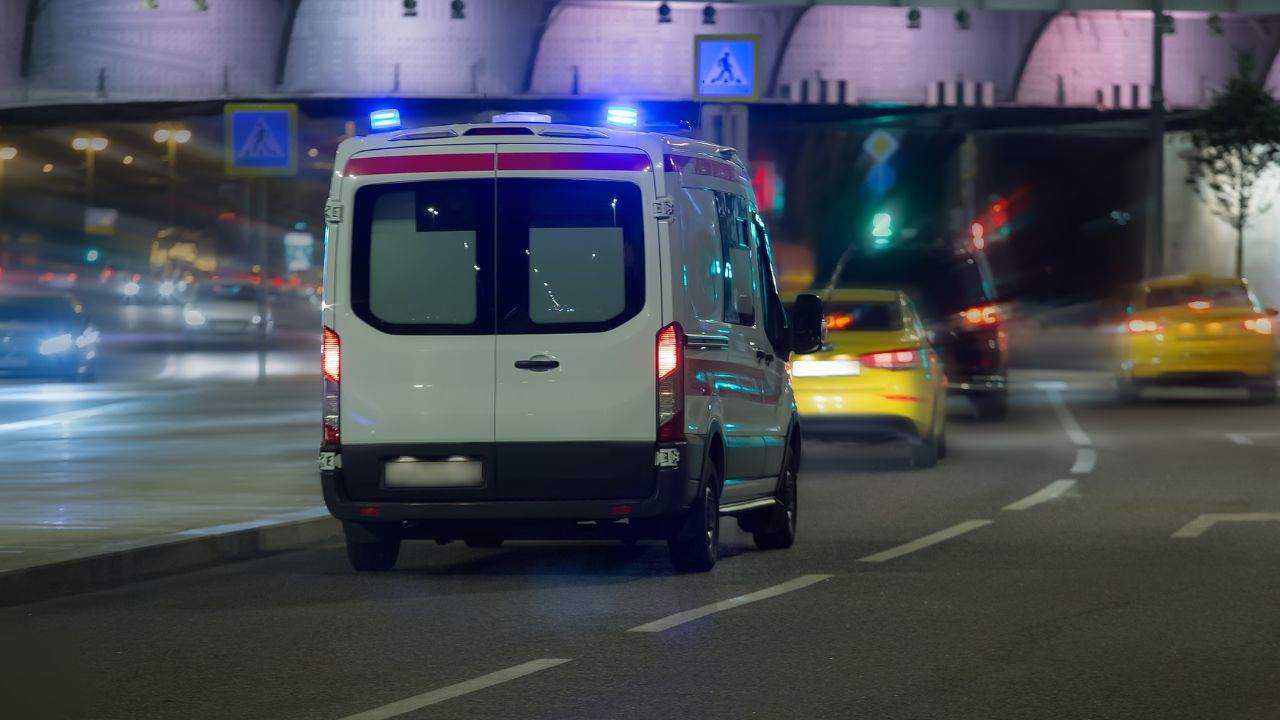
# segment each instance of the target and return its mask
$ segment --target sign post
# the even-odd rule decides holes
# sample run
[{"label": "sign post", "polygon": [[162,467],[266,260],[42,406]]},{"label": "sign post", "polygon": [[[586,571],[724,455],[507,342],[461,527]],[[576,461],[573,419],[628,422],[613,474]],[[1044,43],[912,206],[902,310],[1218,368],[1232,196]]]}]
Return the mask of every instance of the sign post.
[{"label": "sign post", "polygon": [[[290,103],[229,103],[224,106],[224,169],[227,176],[249,179],[251,184],[244,193],[246,209],[256,209],[254,220],[247,233],[256,242],[258,250],[258,382],[265,382],[267,373],[268,327],[271,314],[269,291],[270,268],[268,264],[269,222],[267,203],[268,193],[267,178],[294,176],[297,169],[297,105]],[[257,203],[253,202],[252,185],[256,185]]]}]

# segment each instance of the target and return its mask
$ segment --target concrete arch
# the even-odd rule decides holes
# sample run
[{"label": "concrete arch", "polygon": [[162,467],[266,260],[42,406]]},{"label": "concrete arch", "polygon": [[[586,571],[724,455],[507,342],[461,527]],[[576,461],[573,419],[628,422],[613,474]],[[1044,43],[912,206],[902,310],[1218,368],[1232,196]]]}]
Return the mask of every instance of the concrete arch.
[{"label": "concrete arch", "polygon": [[656,3],[623,3],[604,0],[567,0],[558,7],[554,20],[544,34],[529,86],[530,94],[560,96],[572,94],[576,67],[578,94],[589,96],[624,96],[637,99],[684,99],[692,96],[693,37],[698,34],[760,34],[762,69],[770,68],[775,60],[786,23],[799,10],[795,8],[771,8],[717,4],[716,25],[702,25],[702,4],[672,3],[672,23],[657,23]]},{"label": "concrete arch", "polygon": [[257,95],[271,92],[273,63],[285,7],[284,0],[222,0],[210,3],[207,12],[196,11],[190,3],[161,3],[154,11],[133,0],[52,0],[42,6],[33,27],[28,84],[28,101],[113,99],[136,100],[202,99],[230,95]]},{"label": "concrete arch", "polygon": [[[1063,13],[1055,17],[1032,50],[1016,95],[1019,105],[1096,106],[1099,91],[1109,99],[1112,85],[1149,87],[1152,75],[1151,56],[1152,16],[1145,12],[1096,12]],[[1256,57],[1269,57],[1273,46],[1258,23],[1275,23],[1274,19],[1224,17],[1222,35],[1209,32],[1207,13],[1175,12],[1176,33],[1166,36],[1164,52],[1165,98],[1169,108],[1201,108],[1234,70],[1236,49],[1252,52]]]},{"label": "concrete arch", "polygon": [[1010,97],[1021,54],[1042,23],[1043,12],[1022,12],[970,11],[971,30],[956,29],[952,10],[943,8],[923,9],[920,29],[907,28],[907,8],[857,7],[823,5],[814,7],[800,20],[782,63],[779,82],[788,83],[819,74],[825,79],[850,81],[859,102],[925,103],[930,83],[960,79],[995,82],[997,100]]},{"label": "concrete arch", "polygon": [[351,2],[347,0],[307,0],[298,7],[281,92],[296,95],[335,93],[362,95],[473,96],[511,96],[520,93],[534,38],[528,30],[539,22],[544,6],[535,0],[466,3],[466,19],[450,19],[449,0],[422,0],[416,17],[405,17],[400,2]]}]

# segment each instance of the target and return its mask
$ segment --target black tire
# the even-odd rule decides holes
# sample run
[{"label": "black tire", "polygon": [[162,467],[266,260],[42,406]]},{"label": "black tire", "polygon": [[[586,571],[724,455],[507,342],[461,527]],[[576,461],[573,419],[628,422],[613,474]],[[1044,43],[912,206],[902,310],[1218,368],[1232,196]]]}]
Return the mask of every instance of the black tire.
[{"label": "black tire", "polygon": [[994,393],[973,396],[972,400],[978,421],[996,421],[1005,419],[1008,415],[1008,399],[1007,392],[1002,391]]},{"label": "black tire", "polygon": [[347,528],[345,532],[348,559],[354,570],[361,572],[379,572],[391,570],[396,564],[401,544],[400,536],[389,533],[367,529],[354,529]]},{"label": "black tire", "polygon": [[938,444],[936,438],[926,438],[912,440],[910,462],[913,467],[924,469],[935,467],[939,457]]},{"label": "black tire", "polygon": [[467,547],[479,549],[495,549],[501,547],[504,542],[504,538],[498,537],[479,536],[475,537],[467,538],[464,541]]},{"label": "black tire", "polygon": [[752,533],[755,545],[762,550],[788,549],[794,544],[797,534],[798,512],[798,467],[792,447],[787,448],[780,475],[777,496],[780,504],[766,511],[768,513],[760,518],[758,528]]},{"label": "black tire", "polygon": [[1277,387],[1275,378],[1268,378],[1266,379],[1252,383],[1248,388],[1248,398],[1251,403],[1258,404],[1272,404],[1276,402],[1277,398]]},{"label": "black tire", "polygon": [[679,572],[705,572],[713,569],[718,557],[719,527],[719,504],[720,480],[718,468],[708,461],[699,495],[680,526],[667,541],[672,566]]},{"label": "black tire", "polygon": [[1140,392],[1137,386],[1130,380],[1123,378],[1117,377],[1116,382],[1116,399],[1119,404],[1132,404],[1140,401]]},{"label": "black tire", "polygon": [[945,429],[944,427],[937,435],[936,443],[937,451],[937,458],[942,459],[946,457],[948,453],[947,439]]}]

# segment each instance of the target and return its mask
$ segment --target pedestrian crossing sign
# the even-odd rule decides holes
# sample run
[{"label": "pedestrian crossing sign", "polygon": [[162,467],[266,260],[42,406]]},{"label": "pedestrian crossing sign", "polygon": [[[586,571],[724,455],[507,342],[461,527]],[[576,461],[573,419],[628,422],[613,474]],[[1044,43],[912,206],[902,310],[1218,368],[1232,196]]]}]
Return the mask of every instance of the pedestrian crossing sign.
[{"label": "pedestrian crossing sign", "polygon": [[706,101],[740,102],[757,100],[761,93],[759,74],[761,65],[759,56],[760,40],[759,35],[696,35],[694,50],[695,99]]},{"label": "pedestrian crossing sign", "polygon": [[291,103],[231,103],[224,106],[224,165],[226,175],[235,177],[288,176],[296,174],[297,160],[297,106]]}]

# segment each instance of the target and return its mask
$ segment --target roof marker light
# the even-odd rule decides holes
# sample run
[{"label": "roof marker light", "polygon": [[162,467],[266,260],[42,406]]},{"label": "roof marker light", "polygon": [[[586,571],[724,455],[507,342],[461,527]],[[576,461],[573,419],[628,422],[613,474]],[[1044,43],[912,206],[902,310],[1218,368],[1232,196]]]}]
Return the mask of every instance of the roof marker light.
[{"label": "roof marker light", "polygon": [[492,123],[551,123],[552,119],[550,115],[542,113],[523,111],[517,111],[492,115]]},{"label": "roof marker light", "polygon": [[398,109],[381,109],[371,112],[369,116],[371,129],[376,130],[388,130],[400,128],[401,124],[400,115]]},{"label": "roof marker light", "polygon": [[606,123],[609,125],[625,127],[636,127],[638,124],[638,110],[632,107],[618,106],[611,106],[607,108],[606,119]]}]

